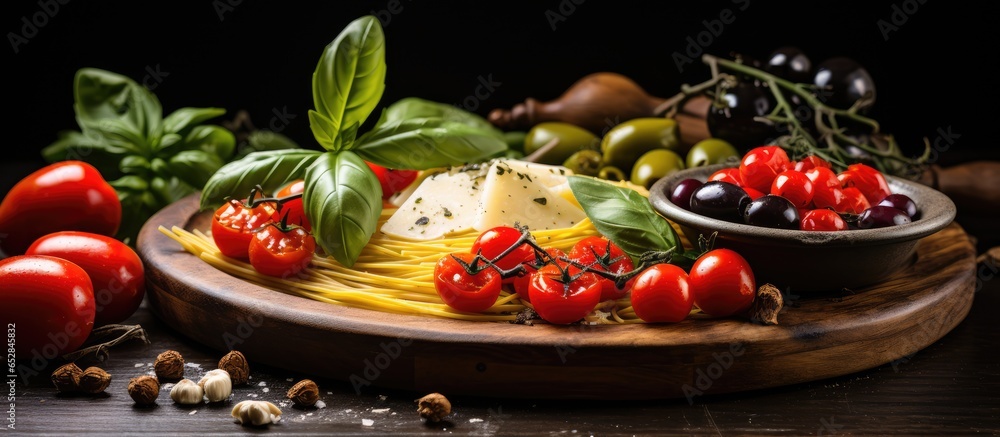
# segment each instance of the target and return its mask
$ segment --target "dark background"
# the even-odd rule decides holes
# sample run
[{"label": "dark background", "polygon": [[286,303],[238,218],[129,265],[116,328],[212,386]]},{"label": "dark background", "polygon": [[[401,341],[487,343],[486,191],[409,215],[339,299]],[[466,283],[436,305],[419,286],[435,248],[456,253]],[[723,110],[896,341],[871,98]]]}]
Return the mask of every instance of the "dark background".
[{"label": "dark background", "polygon": [[[374,12],[382,16],[387,44],[387,84],[381,107],[409,95],[454,104],[473,94],[481,76],[502,84],[474,110],[483,116],[496,107],[507,108],[530,97],[546,100],[558,97],[574,81],[593,71],[615,71],[633,78],[651,94],[665,98],[677,92],[681,83],[696,83],[709,78],[708,68],[696,60],[680,73],[670,55],[683,50],[705,27],[703,20],[716,20],[724,8],[733,10],[735,18],[704,50],[721,57],[736,52],[764,59],[777,46],[799,46],[816,64],[832,56],[848,56],[864,64],[876,82],[877,100],[871,114],[906,147],[916,151],[925,137],[933,139],[943,127],[962,136],[938,160],[942,164],[1000,156],[984,132],[994,123],[997,88],[990,65],[995,64],[997,1],[973,5],[939,1],[790,2],[734,1],[693,2],[561,1],[550,0],[515,6],[502,2],[435,2],[406,0],[353,2],[290,2],[245,0],[186,2],[99,2],[5,1],[3,26],[9,39],[4,51],[6,111],[5,152],[14,160],[40,160],[39,150],[56,139],[57,131],[77,128],[73,112],[72,77],[79,67],[96,67],[120,73],[147,84],[161,100],[165,114],[184,106],[214,106],[228,109],[225,119],[245,108],[257,127],[268,127],[277,112],[288,113],[283,132],[305,147],[315,148],[306,115],[311,106],[311,75],[323,49],[352,19]],[[26,35],[24,20],[59,7],[15,53],[11,34]],[[885,38],[877,21],[893,22],[894,7],[917,10]],[[2,189],[10,187],[16,175],[4,174]],[[564,17],[552,27],[550,16]],[[159,80],[149,73],[160,70]]]}]

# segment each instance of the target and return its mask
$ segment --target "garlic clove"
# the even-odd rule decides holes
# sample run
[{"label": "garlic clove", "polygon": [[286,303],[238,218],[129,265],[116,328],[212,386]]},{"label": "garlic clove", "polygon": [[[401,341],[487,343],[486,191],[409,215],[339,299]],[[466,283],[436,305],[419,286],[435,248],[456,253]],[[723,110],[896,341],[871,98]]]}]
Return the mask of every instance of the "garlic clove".
[{"label": "garlic clove", "polygon": [[232,394],[232,382],[228,372],[221,369],[216,369],[206,373],[206,375],[199,380],[198,384],[203,390],[209,402],[218,402],[226,400]]},{"label": "garlic clove", "polygon": [[237,423],[244,424],[250,424],[258,426],[270,423],[277,423],[280,419],[281,411],[272,403],[265,401],[242,401],[232,408],[231,416],[236,419]]},{"label": "garlic clove", "polygon": [[182,379],[174,385],[170,392],[170,396],[173,401],[179,404],[184,404],[189,405],[198,404],[203,401],[204,393],[202,387],[188,379]]}]

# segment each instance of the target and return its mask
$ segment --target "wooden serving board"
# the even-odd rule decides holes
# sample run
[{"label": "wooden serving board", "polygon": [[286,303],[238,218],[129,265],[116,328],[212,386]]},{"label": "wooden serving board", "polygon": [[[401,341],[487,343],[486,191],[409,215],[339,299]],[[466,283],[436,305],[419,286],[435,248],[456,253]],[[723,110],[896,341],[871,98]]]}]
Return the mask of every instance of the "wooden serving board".
[{"label": "wooden serving board", "polygon": [[345,380],[364,393],[378,387],[502,398],[654,399],[751,390],[822,379],[873,368],[914,353],[940,339],[962,321],[972,305],[975,281],[975,250],[967,234],[956,223],[918,242],[916,262],[883,283],[842,296],[814,296],[792,299],[780,315],[778,326],[761,326],[739,319],[689,319],[680,323],[583,326],[523,325],[452,320],[413,315],[399,315],[328,304],[264,288],[225,274],[192,255],[157,230],[158,226],[207,229],[209,214],[197,214],[198,198],[195,194],[165,208],[146,223],[139,236],[138,247],[145,263],[151,309],[173,329],[221,352],[237,348],[253,362],[327,378]]}]

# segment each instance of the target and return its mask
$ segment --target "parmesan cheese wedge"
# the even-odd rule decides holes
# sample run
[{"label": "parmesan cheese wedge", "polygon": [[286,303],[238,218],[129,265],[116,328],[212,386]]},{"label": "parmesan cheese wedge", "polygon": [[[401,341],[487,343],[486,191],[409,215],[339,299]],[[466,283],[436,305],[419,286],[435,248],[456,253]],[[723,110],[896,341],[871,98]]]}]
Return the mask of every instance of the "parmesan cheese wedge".
[{"label": "parmesan cheese wedge", "polygon": [[380,231],[387,235],[409,240],[426,241],[473,230],[481,232],[496,226],[517,224],[533,230],[538,230],[570,227],[584,219],[586,215],[577,204],[566,197],[573,198],[566,177],[570,172],[563,167],[531,163],[513,160],[499,159],[476,165],[455,167],[428,175],[406,198],[395,213],[387,220]]}]

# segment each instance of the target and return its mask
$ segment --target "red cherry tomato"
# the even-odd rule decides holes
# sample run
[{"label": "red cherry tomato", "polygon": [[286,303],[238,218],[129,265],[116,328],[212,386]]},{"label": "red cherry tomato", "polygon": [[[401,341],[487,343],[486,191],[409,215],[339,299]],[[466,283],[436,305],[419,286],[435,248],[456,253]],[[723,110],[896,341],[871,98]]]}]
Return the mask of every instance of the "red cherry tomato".
[{"label": "red cherry tomato", "polygon": [[229,257],[244,260],[249,260],[249,246],[253,236],[253,231],[260,228],[272,220],[276,210],[272,204],[267,202],[261,203],[254,207],[249,207],[245,200],[231,199],[215,211],[212,224],[213,239],[222,254]]},{"label": "red cherry tomato", "polygon": [[755,200],[765,195],[766,194],[753,188],[747,187],[743,187],[744,192],[749,196],[751,200]]},{"label": "red cherry tomato", "polygon": [[90,277],[82,268],[65,259],[41,255],[19,255],[0,260],[0,318],[8,327],[16,329],[16,348],[18,357],[31,357],[36,354],[46,359],[51,359],[76,350],[83,344],[93,329],[95,313],[94,295]]},{"label": "red cherry tomato", "polygon": [[724,168],[714,172],[708,177],[707,181],[719,181],[731,183],[740,187],[744,187],[744,185],[739,168]]},{"label": "red cherry tomato", "polygon": [[689,314],[693,306],[693,301],[689,286],[687,273],[679,267],[671,264],[656,264],[646,269],[635,278],[635,283],[631,291],[631,300],[633,309],[639,318],[647,322],[678,322],[684,320]]},{"label": "red cherry tomato", "polygon": [[473,262],[475,255],[468,253],[455,253],[441,257],[435,266],[434,273],[435,289],[445,304],[456,310],[466,312],[479,312],[487,310],[495,304],[501,292],[501,276],[494,268],[486,268],[471,276],[456,259],[459,259],[468,264]]},{"label": "red cherry tomato", "polygon": [[[280,222],[287,213],[286,223],[298,225],[302,227],[308,232],[312,231],[311,225],[305,214],[302,199],[301,197],[282,203],[272,218],[276,222]],[[304,190],[304,180],[299,179],[292,182],[280,189],[275,195],[276,199],[296,194],[301,194]]]},{"label": "red cherry tomato", "polygon": [[790,167],[791,163],[786,153],[781,147],[773,145],[755,147],[748,151],[744,156],[739,167],[741,179],[745,185],[763,192],[769,192],[773,181],[776,176]]},{"label": "red cherry tomato", "polygon": [[272,222],[253,232],[251,241],[248,248],[248,255],[249,261],[253,268],[260,273],[271,276],[285,278],[297,275],[309,265],[316,248],[315,238],[303,228],[296,225],[290,225],[284,229],[280,223]]},{"label": "red cherry tomato", "polygon": [[819,157],[814,155],[810,155],[795,163],[793,168],[797,171],[804,172],[811,169],[818,168],[831,168],[831,164],[827,161]]},{"label": "red cherry tomato", "polygon": [[800,229],[807,231],[841,231],[849,229],[847,223],[834,211],[827,209],[815,209],[807,212],[801,216]]},{"label": "red cherry tomato", "polygon": [[844,202],[844,197],[840,182],[836,174],[832,170],[822,167],[818,167],[804,171],[807,177],[813,183],[813,206],[817,209],[835,208]]},{"label": "red cherry tomato", "polygon": [[843,196],[842,200],[833,208],[838,212],[844,212],[854,214],[859,214],[870,207],[871,205],[861,191],[854,187],[850,187],[842,189]]},{"label": "red cherry tomato", "polygon": [[778,174],[774,179],[770,189],[770,194],[781,196],[787,199],[796,207],[801,208],[808,206],[812,201],[814,192],[813,185],[809,178],[804,173],[793,170],[788,170]]},{"label": "red cherry tomato", "polygon": [[43,167],[22,179],[10,189],[0,204],[0,252],[9,256],[22,254],[39,237],[57,231],[72,230],[89,232],[113,237],[120,226],[122,213],[121,205],[115,189],[105,181],[97,169],[90,164],[80,161],[62,161]]},{"label": "red cherry tomato", "polygon": [[540,269],[531,276],[529,287],[530,301],[541,318],[553,324],[568,324],[578,321],[592,311],[601,300],[602,286],[597,275],[593,273],[580,273],[570,276],[575,279],[567,280],[561,268],[553,263]]},{"label": "red cherry tomato", "polygon": [[[621,274],[631,272],[634,268],[634,264],[630,257],[616,245],[605,237],[597,236],[590,236],[579,241],[572,247],[568,257],[580,264],[588,266],[593,270]],[[625,296],[634,283],[635,277],[625,283],[624,288],[618,288],[615,282],[607,278],[599,277],[602,287],[601,301],[618,299]]]},{"label": "red cherry tomato", "polygon": [[720,248],[709,251],[695,261],[690,270],[688,282],[693,297],[694,305],[710,316],[723,317],[739,314],[748,310],[755,296],[756,286],[753,272],[747,261],[738,253],[730,249]]},{"label": "red cherry tomato", "polygon": [[[514,291],[519,295],[520,299],[530,302],[529,287],[531,274],[538,270],[535,266],[537,262],[535,251],[532,251],[531,255],[521,263],[525,270],[523,275],[518,276],[513,279],[512,283]],[[565,252],[557,248],[546,248],[549,257],[566,268],[567,263],[558,260],[561,258],[568,258]]]},{"label": "red cherry tomato", "polygon": [[[478,236],[471,249],[471,254],[481,253],[483,257],[489,260],[493,260],[502,253],[514,245],[521,236],[521,231],[509,226],[499,226],[485,231]],[[508,254],[493,262],[497,267],[505,271],[514,268],[524,260],[534,256],[534,251],[532,247],[523,243]],[[503,283],[513,283],[514,277],[503,279]]]},{"label": "red cherry tomato", "polygon": [[132,248],[117,239],[99,234],[75,231],[63,231],[46,235],[35,241],[26,251],[26,255],[46,255],[64,259],[73,263],[82,268],[90,277],[96,308],[94,327],[123,322],[136,311],[141,303],[145,292],[144,266],[140,258]]},{"label": "red cherry tomato", "polygon": [[413,170],[407,170],[389,169],[370,162],[366,162],[369,167],[375,174],[378,178],[382,189],[382,196],[383,200],[389,199],[393,194],[404,189],[416,180],[419,171]]},{"label": "red cherry tomato", "polygon": [[846,169],[837,176],[844,188],[855,187],[864,195],[869,204],[875,205],[891,193],[887,182],[883,174],[876,169],[867,165],[858,163],[849,165]]}]

